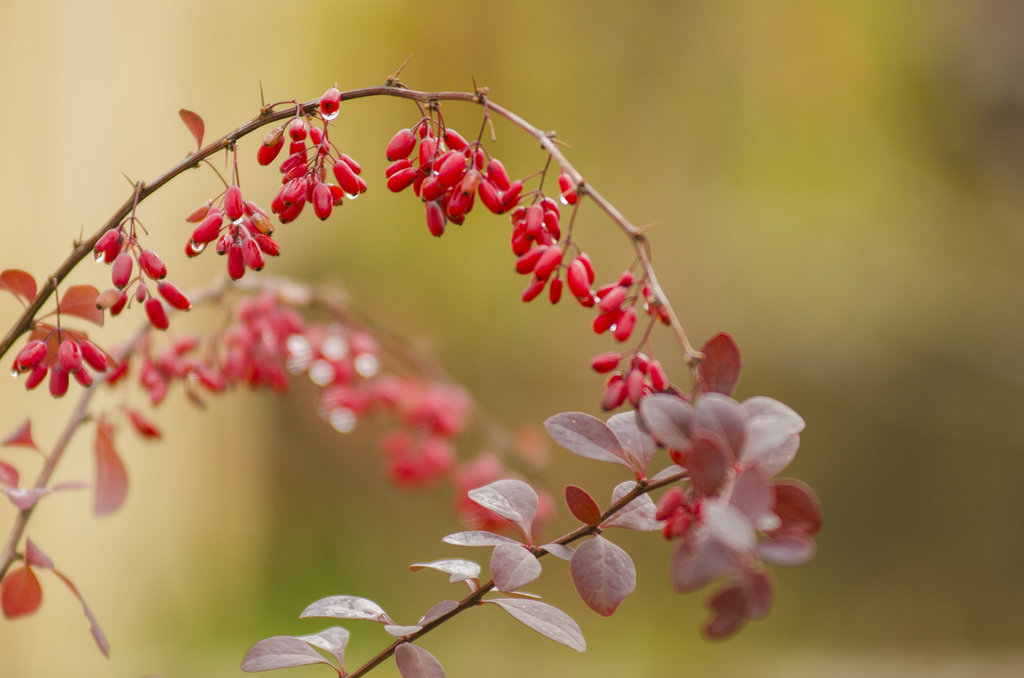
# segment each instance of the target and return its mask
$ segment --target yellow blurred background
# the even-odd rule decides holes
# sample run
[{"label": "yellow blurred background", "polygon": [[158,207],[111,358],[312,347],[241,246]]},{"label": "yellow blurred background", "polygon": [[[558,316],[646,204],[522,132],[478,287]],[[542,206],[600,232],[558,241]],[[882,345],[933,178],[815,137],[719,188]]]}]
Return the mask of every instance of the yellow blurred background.
[{"label": "yellow blurred background", "polygon": [[[768,394],[793,406],[808,422],[800,454],[788,473],[810,482],[823,500],[826,522],[815,561],[795,570],[776,570],[780,596],[771,615],[724,644],[706,643],[697,634],[704,595],[677,597],[666,580],[670,545],[642,535],[614,535],[638,560],[639,589],[610,620],[598,617],[578,603],[563,563],[551,562],[535,590],[576,617],[589,642],[581,657],[488,608],[448,624],[422,642],[453,675],[656,676],[668,671],[706,676],[1016,676],[1024,672],[1024,429],[1021,424],[1024,322],[1024,4],[1000,0],[910,2],[847,0],[565,2],[135,1],[0,3],[0,192],[6,222],[0,267],[50,272],[80,233],[91,234],[129,194],[128,178],[151,180],[192,148],[176,113],[183,106],[201,113],[211,139],[256,114],[261,84],[268,100],[312,98],[336,82],[343,89],[379,84],[413,53],[401,78],[416,89],[490,88],[491,97],[564,140],[577,167],[636,224],[651,224],[656,266],[689,332],[699,343],[721,329],[733,333],[745,354],[739,397]],[[239,393],[199,413],[176,397],[153,413],[167,439],[158,445],[121,437],[132,489],[121,513],[95,520],[88,492],[66,493],[41,503],[28,533],[77,583],[112,641],[109,661],[94,651],[76,602],[44,572],[44,607],[32,618],[0,624],[0,676],[233,676],[248,645],[268,635],[312,633],[328,623],[295,619],[309,601],[342,592],[372,598],[405,624],[441,598],[462,596],[439,575],[408,573],[407,563],[445,557],[487,557],[441,545],[440,536],[457,529],[446,492],[405,494],[384,481],[372,437],[340,437],[318,418],[313,389],[300,385],[289,400]],[[364,166],[371,190],[322,225],[309,214],[279,232],[285,255],[266,270],[339,283],[388,326],[422,340],[485,407],[513,426],[535,426],[557,410],[594,409],[601,384],[586,362],[609,343],[588,334],[582,309],[517,303],[523,280],[511,272],[506,220],[476,214],[438,241],[428,236],[417,200],[386,193],[383,148],[394,131],[415,121],[413,105],[390,99],[345,103],[335,131],[338,144]],[[207,256],[185,263],[183,216],[216,189],[210,173],[190,173],[143,205],[141,215],[176,282],[193,287],[222,272],[223,262]],[[30,415],[40,444],[50,446],[69,407],[10,379],[0,391],[0,431],[8,432]],[[609,279],[631,262],[623,236],[590,208],[575,232]],[[578,483],[604,498],[619,475],[553,449],[550,486]],[[543,161],[533,142],[501,125],[494,149],[515,175],[533,172]],[[376,625],[353,623],[348,665],[356,667],[389,639]],[[271,198],[276,172],[256,169],[254,140],[243,147],[242,184]],[[89,436],[79,437],[57,480],[92,478]],[[73,281],[103,285],[109,270],[85,264]],[[27,451],[2,451],[30,479],[37,463]],[[474,130],[478,111],[446,108],[460,130]],[[0,297],[0,325],[7,326],[21,307]],[[660,353],[678,380],[685,379],[668,341]],[[113,341],[126,325],[112,323],[97,336]],[[325,676],[330,670],[308,666],[289,675]],[[3,505],[0,526],[14,522],[14,510]],[[373,675],[397,676],[392,662]]]}]

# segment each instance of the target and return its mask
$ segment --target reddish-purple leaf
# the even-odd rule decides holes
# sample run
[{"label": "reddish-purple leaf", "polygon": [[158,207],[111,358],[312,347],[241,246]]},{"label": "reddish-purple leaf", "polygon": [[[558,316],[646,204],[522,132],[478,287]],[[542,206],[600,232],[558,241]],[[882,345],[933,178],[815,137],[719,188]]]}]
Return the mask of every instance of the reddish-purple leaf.
[{"label": "reddish-purple leaf", "polygon": [[538,559],[524,546],[516,544],[501,544],[494,548],[490,561],[491,575],[495,582],[495,586],[498,590],[506,593],[514,591],[535,580],[541,573],[542,567]]},{"label": "reddish-purple leaf", "polygon": [[716,495],[730,465],[728,449],[721,438],[712,431],[699,431],[693,439],[693,447],[687,455],[686,460],[687,468],[695,488],[704,495]]},{"label": "reddish-purple leaf", "polygon": [[693,407],[681,398],[672,394],[654,393],[640,400],[639,410],[641,421],[646,430],[665,447],[681,451],[689,450],[694,423],[695,412]]},{"label": "reddish-purple leaf", "polygon": [[619,464],[630,468],[620,442],[613,431],[603,421],[585,413],[575,412],[556,414],[545,421],[545,426],[548,432],[557,443],[575,454],[591,459]]},{"label": "reddish-purple leaf", "polygon": [[109,644],[95,616],[86,603],[80,592],[71,580],[66,576],[60,572],[54,569],[53,572],[72,592],[79,601],[90,626],[90,632],[96,644],[105,657],[109,657]]},{"label": "reddish-purple leaf", "polygon": [[780,531],[801,530],[810,535],[818,534],[822,527],[822,514],[819,500],[811,488],[799,480],[786,480],[775,483],[775,504],[773,510],[781,521]]},{"label": "reddish-purple leaf", "polygon": [[738,347],[729,334],[719,333],[710,339],[700,351],[705,355],[698,366],[698,376],[702,391],[720,393],[728,396],[732,394],[739,380],[741,365],[741,359]]},{"label": "reddish-purple leaf", "polygon": [[757,554],[759,558],[769,563],[782,566],[795,566],[803,564],[812,559],[816,553],[816,545],[813,539],[800,530],[793,533],[777,535],[766,541],[760,542],[757,549]]},{"label": "reddish-purple leaf", "polygon": [[31,433],[31,423],[29,419],[25,419],[27,420],[14,432],[5,439],[0,444],[8,446],[20,446],[32,448],[38,451],[38,448],[33,439]]},{"label": "reddish-purple leaf", "polygon": [[566,561],[570,560],[574,552],[574,550],[570,547],[562,544],[554,543],[549,543],[538,547],[543,549],[555,557]]},{"label": "reddish-purple leaf", "polygon": [[[651,531],[661,529],[661,523],[655,518],[656,507],[649,495],[643,494],[632,500],[601,525],[602,528],[613,527],[643,531]],[[635,481],[627,481],[619,484],[612,492],[612,504],[622,499],[635,489],[636,485]]]},{"label": "reddish-purple leaf", "polygon": [[0,289],[5,289],[18,298],[27,304],[32,302],[35,298],[37,293],[37,288],[36,283],[32,275],[22,270],[14,269],[9,269],[0,273]]},{"label": "reddish-purple leaf", "polygon": [[428,624],[438,618],[450,612],[458,607],[458,602],[453,600],[444,600],[431,607],[421,618],[418,622],[419,625],[423,626]]},{"label": "reddish-purple leaf", "polygon": [[25,562],[31,566],[43,569],[53,569],[54,565],[51,559],[37,547],[31,539],[26,539],[25,558]]},{"label": "reddish-purple leaf", "polygon": [[635,566],[626,551],[601,536],[597,536],[577,547],[570,562],[570,571],[572,579],[580,596],[587,605],[596,612],[604,616],[610,616],[625,598],[633,592],[636,582]]},{"label": "reddish-purple leaf", "polygon": [[777,522],[771,511],[775,501],[775,492],[774,487],[759,467],[750,467],[743,470],[736,478],[732,487],[730,503],[742,512],[756,526],[762,526],[769,518],[772,522]]},{"label": "reddish-purple leaf", "polygon": [[414,563],[409,565],[409,569],[414,572],[420,571],[425,568],[436,570],[444,573],[450,575],[450,582],[454,583],[465,580],[478,578],[481,571],[480,565],[472,561],[460,559],[446,559],[423,563]]},{"label": "reddish-purple leaf", "polygon": [[42,589],[31,567],[23,566],[9,571],[0,585],[0,606],[6,618],[12,619],[32,614],[40,606],[42,595]]},{"label": "reddish-purple leaf", "polygon": [[344,628],[335,626],[326,629],[315,634],[297,637],[299,639],[310,645],[323,650],[327,652],[336,658],[340,669],[344,669],[344,654],[349,638],[349,632]]},{"label": "reddish-purple leaf", "polygon": [[402,643],[396,647],[395,654],[396,664],[403,678],[444,678],[445,674],[441,665],[435,657],[421,647],[408,643]]},{"label": "reddish-purple leaf", "polygon": [[530,536],[532,524],[538,508],[538,497],[533,488],[523,481],[512,479],[505,479],[496,481],[483,487],[472,489],[467,493],[470,499],[481,506],[494,512],[516,525],[528,540]]},{"label": "reddish-purple leaf", "polygon": [[0,461],[0,485],[5,485],[10,488],[17,488],[20,480],[20,475],[17,469],[3,461]]},{"label": "reddish-purple leaf", "polygon": [[317,617],[325,617],[347,619],[356,619],[372,621],[384,624],[394,624],[394,622],[381,607],[372,601],[364,598],[342,595],[344,596],[333,596],[321,599],[311,604],[300,614],[300,618]]},{"label": "reddish-purple leaf", "polygon": [[388,634],[399,638],[407,636],[422,630],[422,626],[418,625],[385,625],[384,629]]},{"label": "reddish-purple leaf", "polygon": [[608,419],[607,424],[619,441],[628,458],[634,462],[635,468],[642,478],[646,473],[647,467],[657,451],[657,444],[653,438],[639,427],[636,410],[616,414]]},{"label": "reddish-purple leaf", "polygon": [[99,326],[103,326],[104,320],[104,314],[102,309],[97,308],[96,301],[100,292],[94,287],[89,285],[76,285],[68,288],[61,294],[59,308],[61,316],[74,316],[91,322]]},{"label": "reddish-purple leaf", "polygon": [[596,525],[600,522],[601,514],[600,508],[590,494],[580,487],[573,485],[567,485],[565,489],[565,499],[572,515],[586,525]]},{"label": "reddish-purple leaf", "polygon": [[580,652],[586,651],[586,643],[581,631],[575,621],[560,609],[537,600],[502,598],[483,601],[495,604],[522,623],[545,636]]},{"label": "reddish-purple leaf", "polygon": [[738,509],[734,506],[721,500],[704,502],[700,518],[712,537],[730,549],[740,553],[751,553],[756,547],[756,531],[752,522]]},{"label": "reddish-purple leaf", "polygon": [[729,464],[738,459],[743,449],[746,439],[746,428],[747,418],[739,403],[732,399],[716,393],[709,393],[702,396],[696,407],[694,425],[696,433],[702,430],[711,431],[718,435],[726,445],[725,449],[728,455]]},{"label": "reddish-purple leaf", "polygon": [[685,593],[696,591],[712,581],[738,572],[740,567],[736,554],[720,542],[713,539],[705,532],[688,535],[682,542],[673,557],[671,565],[671,578],[676,592]]},{"label": "reddish-purple leaf", "polygon": [[205,131],[205,126],[204,122],[200,116],[192,111],[183,108],[178,111],[180,117],[196,141],[197,145],[197,150],[201,149]]},{"label": "reddish-purple leaf", "polygon": [[724,639],[739,631],[745,624],[747,620],[748,597],[741,586],[735,585],[726,588],[718,592],[710,599],[708,604],[712,612],[712,616],[705,624],[702,629],[708,638],[715,639]]},{"label": "reddish-purple leaf", "polygon": [[459,532],[447,535],[441,540],[445,543],[461,546],[494,546],[504,543],[519,544],[520,542],[508,537],[491,532],[482,530],[472,530]]},{"label": "reddish-purple leaf", "polygon": [[246,672],[256,672],[315,664],[325,664],[337,669],[333,664],[315,650],[306,642],[296,637],[290,636],[274,636],[260,641],[253,645],[246,654],[241,665],[241,669]]},{"label": "reddish-purple leaf", "polygon": [[127,493],[128,480],[126,470],[113,444],[113,438],[114,430],[112,425],[101,420],[97,425],[96,437],[94,446],[97,472],[96,477],[94,508],[95,515],[107,515],[117,510],[123,503]]},{"label": "reddish-purple leaf", "polygon": [[34,506],[42,497],[52,493],[53,489],[47,488],[25,489],[15,488],[3,489],[4,494],[14,506],[20,510],[25,510]]},{"label": "reddish-purple leaf", "polygon": [[673,464],[660,471],[650,478],[649,483],[659,482],[674,476],[685,476],[686,472],[686,468]]}]

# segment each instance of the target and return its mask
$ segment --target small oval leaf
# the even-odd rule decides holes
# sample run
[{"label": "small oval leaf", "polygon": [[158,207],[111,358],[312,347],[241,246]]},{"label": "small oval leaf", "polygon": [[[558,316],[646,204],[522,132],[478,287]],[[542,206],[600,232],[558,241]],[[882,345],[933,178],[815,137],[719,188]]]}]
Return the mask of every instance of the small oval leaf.
[{"label": "small oval leaf", "polygon": [[533,520],[538,509],[539,500],[535,491],[525,482],[513,479],[506,479],[493,482],[488,485],[470,490],[467,494],[471,500],[483,507],[491,510],[516,525],[527,539],[529,539]]},{"label": "small oval leaf", "polygon": [[565,489],[565,499],[572,515],[586,525],[596,525],[600,522],[601,516],[600,508],[590,494],[580,487],[573,485],[567,485]]},{"label": "small oval leaf", "polygon": [[37,286],[33,276],[25,271],[17,269],[8,269],[0,273],[0,289],[5,289],[18,298],[28,304],[32,302],[35,298],[37,293]]},{"label": "small oval leaf", "polygon": [[469,579],[478,578],[481,571],[480,565],[472,561],[460,559],[445,559],[424,563],[414,563],[409,565],[409,569],[414,572],[420,571],[425,568],[436,570],[450,575],[450,581],[453,583]]},{"label": "small oval leaf", "polygon": [[728,333],[720,333],[710,338],[701,350],[704,356],[698,366],[698,376],[702,391],[720,393],[728,396],[733,393],[739,380],[741,368],[741,358],[738,346]]},{"label": "small oval leaf", "polygon": [[603,421],[585,413],[577,412],[568,412],[555,415],[546,420],[544,425],[550,435],[558,444],[577,455],[596,460],[614,463],[630,467],[620,442],[612,430]]},{"label": "small oval leaf", "polygon": [[396,647],[395,652],[396,664],[403,678],[444,678],[445,674],[439,661],[423,648],[409,643],[402,643]]},{"label": "small oval leaf", "polygon": [[[642,494],[631,501],[602,524],[602,528],[615,527],[640,531],[651,531],[661,529],[661,524],[655,517],[657,510],[655,505],[648,494]],[[613,504],[624,498],[637,487],[634,481],[627,481],[619,484],[613,491],[612,498]]]},{"label": "small oval leaf", "polygon": [[494,546],[504,543],[519,544],[520,542],[508,537],[491,532],[482,530],[472,530],[459,532],[447,535],[441,540],[445,543],[461,546]]},{"label": "small oval leaf", "polygon": [[497,605],[523,624],[555,641],[581,652],[586,651],[586,642],[579,627],[574,620],[564,612],[555,607],[537,600],[504,598],[484,600]]},{"label": "small oval leaf", "polygon": [[96,479],[94,505],[94,514],[100,516],[109,514],[117,510],[123,503],[127,493],[128,480],[126,470],[113,444],[113,426],[105,421],[98,422],[94,447],[96,464]]},{"label": "small oval leaf", "polygon": [[393,624],[394,622],[381,607],[372,601],[361,597],[342,595],[323,598],[307,606],[299,616],[300,618],[319,617],[366,620],[384,624]]},{"label": "small oval leaf", "polygon": [[577,591],[585,603],[596,612],[604,616],[612,615],[624,599],[634,591],[636,583],[636,572],[632,561],[626,551],[601,536],[596,536],[576,548],[570,563],[570,573]]},{"label": "small oval leaf", "polygon": [[314,664],[325,664],[334,667],[328,660],[317,652],[303,640],[292,636],[274,636],[260,641],[253,645],[246,654],[241,665],[241,669],[246,672],[256,672]]},{"label": "small oval leaf", "polygon": [[490,570],[497,589],[506,593],[514,591],[537,579],[541,573],[542,567],[538,559],[524,546],[516,544],[502,544],[495,547],[490,560]]},{"label": "small oval leaf", "polygon": [[104,314],[102,309],[97,308],[96,301],[100,293],[95,287],[88,285],[76,285],[68,288],[60,295],[60,302],[58,307],[62,316],[74,316],[91,322],[99,326],[103,326],[104,320]]},{"label": "small oval leaf", "polygon": [[203,120],[199,115],[192,111],[183,108],[178,111],[180,117],[196,141],[197,145],[197,150],[201,149],[205,131],[205,124]]},{"label": "small oval leaf", "polygon": [[337,659],[338,663],[338,667],[343,669],[344,663],[344,654],[349,638],[349,632],[344,628],[335,626],[326,629],[315,634],[297,637],[306,643],[329,653]]},{"label": "small oval leaf", "polygon": [[12,619],[32,614],[40,606],[42,595],[42,589],[31,567],[25,566],[10,570],[0,585],[0,606],[6,618]]}]

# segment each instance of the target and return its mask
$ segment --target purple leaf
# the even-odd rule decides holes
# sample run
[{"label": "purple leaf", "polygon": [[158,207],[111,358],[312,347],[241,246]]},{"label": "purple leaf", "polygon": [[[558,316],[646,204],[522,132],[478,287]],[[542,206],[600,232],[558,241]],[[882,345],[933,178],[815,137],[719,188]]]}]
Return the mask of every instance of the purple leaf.
[{"label": "purple leaf", "polygon": [[549,543],[538,547],[543,549],[555,557],[566,561],[570,560],[574,552],[574,550],[570,547],[562,544],[554,543]]},{"label": "purple leaf", "polygon": [[713,538],[732,550],[741,553],[750,553],[756,548],[756,531],[752,522],[738,509],[732,505],[721,501],[708,501],[703,504],[701,518],[709,533]]},{"label": "purple leaf", "polygon": [[776,516],[770,512],[775,503],[775,492],[774,487],[768,480],[764,473],[757,467],[751,467],[743,470],[734,481],[730,499],[730,503],[742,512],[756,526],[762,523],[763,519],[769,517],[776,521]]},{"label": "purple leaf", "polygon": [[[643,531],[651,531],[661,529],[661,525],[655,517],[656,507],[648,494],[643,494],[631,501],[601,525],[602,528],[613,527]],[[617,502],[635,489],[636,483],[632,481],[625,481],[614,488],[612,495],[612,504]]]},{"label": "purple leaf", "polygon": [[656,392],[640,400],[639,410],[641,421],[648,432],[663,445],[669,448],[681,451],[689,450],[694,423],[695,411],[691,405],[678,396]]},{"label": "purple leaf", "polygon": [[810,535],[816,534],[821,530],[823,522],[820,503],[812,488],[795,479],[775,482],[775,503],[773,510],[780,519],[781,523],[780,530],[801,530]]},{"label": "purple leaf", "polygon": [[251,647],[243,659],[241,669],[246,672],[256,672],[314,664],[325,664],[337,669],[333,664],[317,652],[304,641],[296,637],[283,635],[267,638],[258,642]]},{"label": "purple leaf", "polygon": [[580,652],[586,651],[586,643],[581,631],[575,621],[564,612],[548,604],[535,600],[503,598],[485,600],[484,602],[496,604],[522,623],[545,636]]},{"label": "purple leaf", "polygon": [[716,495],[731,465],[727,448],[723,440],[716,434],[708,429],[697,433],[693,440],[693,447],[687,455],[686,459],[687,469],[695,488],[704,495]]},{"label": "purple leaf", "polygon": [[349,638],[349,632],[344,628],[335,626],[326,629],[315,634],[298,637],[298,639],[303,641],[308,644],[326,651],[337,659],[338,667],[344,669],[344,654]]},{"label": "purple leaf", "polygon": [[26,539],[25,558],[26,563],[31,566],[43,569],[54,569],[53,561],[43,552],[39,548],[31,539]]},{"label": "purple leaf", "polygon": [[389,634],[395,637],[402,637],[407,636],[422,630],[422,626],[416,625],[385,625],[384,629]]},{"label": "purple leaf", "polygon": [[680,593],[694,592],[716,579],[736,573],[740,569],[736,554],[719,542],[713,539],[705,532],[698,532],[687,536],[680,545],[673,557],[671,565],[671,577],[675,590]]},{"label": "purple leaf", "polygon": [[575,454],[591,459],[619,464],[629,468],[629,463],[619,440],[611,429],[601,420],[582,412],[570,412],[554,415],[545,421],[545,426],[548,432],[557,443]]},{"label": "purple leaf", "polygon": [[395,648],[395,657],[397,666],[403,678],[444,678],[445,674],[438,660],[425,650],[410,643],[402,643]]},{"label": "purple leaf", "polygon": [[632,460],[641,476],[646,475],[647,467],[657,451],[657,444],[653,438],[639,428],[636,411],[617,413],[608,419],[607,424],[621,444],[628,458]]},{"label": "purple leaf", "polygon": [[32,438],[31,431],[31,423],[29,419],[25,419],[27,420],[13,433],[1,442],[0,445],[15,446],[21,446],[30,448],[39,451],[39,449]]},{"label": "purple leaf", "polygon": [[33,507],[42,497],[52,493],[53,490],[49,488],[39,488],[30,490],[17,488],[3,489],[3,492],[15,507],[22,511]]},{"label": "purple leaf", "polygon": [[725,333],[719,333],[712,337],[700,350],[705,355],[698,366],[698,375],[703,391],[717,392],[729,396],[734,391],[739,379],[741,367],[741,359],[739,349],[731,336]]},{"label": "purple leaf", "polygon": [[784,566],[795,566],[803,564],[812,559],[816,553],[815,541],[802,532],[793,534],[787,534],[779,535],[758,544],[757,553],[758,557],[768,563]]},{"label": "purple leaf", "polygon": [[743,449],[746,438],[746,415],[737,402],[729,397],[716,393],[708,393],[702,396],[696,407],[694,425],[696,430],[710,430],[719,436],[726,444],[730,464],[738,458]]},{"label": "purple leaf", "polygon": [[472,531],[463,531],[447,535],[441,540],[445,543],[462,546],[494,546],[505,543],[519,544],[520,542],[505,536],[487,531],[476,530]]},{"label": "purple leaf", "polygon": [[472,561],[460,559],[445,559],[424,563],[414,563],[409,566],[410,571],[416,572],[426,568],[436,570],[444,573],[450,575],[450,582],[454,583],[470,579],[478,578],[481,571],[480,565]]},{"label": "purple leaf", "polygon": [[450,612],[458,607],[458,602],[453,600],[444,600],[431,607],[421,618],[418,622],[419,625],[425,625]]},{"label": "purple leaf", "polygon": [[672,476],[675,476],[686,473],[686,469],[681,466],[673,464],[660,471],[649,479],[650,483],[659,482]]},{"label": "purple leaf", "polygon": [[516,544],[502,544],[495,547],[490,560],[490,570],[497,589],[503,592],[512,592],[533,581],[541,574],[542,566],[536,557],[524,546]]},{"label": "purple leaf", "polygon": [[740,630],[746,624],[747,616],[748,598],[742,587],[734,585],[717,592],[709,601],[709,606],[712,611],[712,615],[702,628],[704,632],[710,639],[723,639],[732,635]]},{"label": "purple leaf", "polygon": [[469,498],[479,505],[496,513],[516,525],[527,539],[529,539],[533,520],[538,508],[538,497],[533,488],[523,481],[513,479],[497,480],[488,485],[470,490],[468,494]]},{"label": "purple leaf", "polygon": [[356,619],[372,621],[384,624],[393,624],[394,622],[379,605],[367,599],[359,597],[342,595],[323,598],[309,605],[299,616],[300,618],[317,617],[324,617],[346,619]]},{"label": "purple leaf", "polygon": [[610,616],[625,598],[633,592],[636,584],[636,574],[634,565],[627,552],[601,536],[597,536],[577,547],[570,562],[570,572],[577,590],[584,602],[596,612],[604,616]]},{"label": "purple leaf", "polygon": [[799,444],[799,433],[804,429],[804,421],[792,410],[783,404],[770,398],[758,397],[746,400],[740,407],[748,416],[747,431],[747,439],[739,459],[747,466],[755,465],[762,468],[768,476],[776,475],[791,462],[797,451]]}]

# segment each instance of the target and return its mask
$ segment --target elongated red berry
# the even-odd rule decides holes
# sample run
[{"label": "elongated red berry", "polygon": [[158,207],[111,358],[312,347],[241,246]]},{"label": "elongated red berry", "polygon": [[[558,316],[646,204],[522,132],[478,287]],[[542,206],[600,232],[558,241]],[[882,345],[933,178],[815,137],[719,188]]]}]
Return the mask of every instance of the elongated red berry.
[{"label": "elongated red berry", "polygon": [[478,189],[479,196],[487,209],[494,214],[500,214],[504,211],[499,190],[488,177],[480,182]]},{"label": "elongated red berry", "polygon": [[461,151],[469,146],[465,138],[453,129],[447,128],[445,131],[444,137],[446,145],[451,149],[457,151]]},{"label": "elongated red berry", "polygon": [[625,299],[627,295],[627,288],[617,285],[601,296],[600,300],[597,305],[598,309],[603,312],[619,309],[622,303]]},{"label": "elongated red berry", "polygon": [[229,277],[234,280],[240,279],[245,273],[245,268],[244,254],[240,245],[236,244],[232,244],[227,250],[227,255],[228,259],[227,268]]},{"label": "elongated red berry", "polygon": [[617,367],[621,360],[621,353],[614,351],[598,354],[592,359],[591,364],[592,369],[599,373],[605,373],[610,372]]},{"label": "elongated red berry", "polygon": [[345,153],[341,153],[339,156],[339,159],[345,162],[350,167],[353,172],[357,175],[361,174],[362,169],[359,163]]},{"label": "elongated red berry", "polygon": [[579,299],[590,298],[591,296],[586,265],[581,261],[581,257],[577,256],[570,264],[566,276],[566,281],[569,288],[573,295]]},{"label": "elongated red berry", "polygon": [[164,278],[167,273],[166,266],[159,256],[153,250],[145,250],[139,255],[138,260],[140,267],[144,273],[152,279],[157,280]]},{"label": "elongated red berry", "polygon": [[399,171],[412,167],[412,162],[406,158],[402,158],[392,163],[386,168],[385,173],[386,178],[390,178],[394,174]]},{"label": "elongated red berry", "polygon": [[627,395],[626,384],[621,374],[616,373],[611,375],[607,382],[602,396],[601,405],[603,410],[608,411],[617,408],[623,403]]},{"label": "elongated red berry", "polygon": [[563,288],[563,282],[561,278],[557,277],[552,279],[549,286],[549,299],[552,304],[557,304],[560,300]]},{"label": "elongated red berry", "polygon": [[243,241],[241,245],[243,256],[243,260],[246,266],[251,269],[257,271],[262,270],[264,263],[262,252],[255,240],[248,238]]},{"label": "elongated red berry", "polygon": [[461,152],[455,151],[449,151],[438,160],[437,167],[437,180],[446,188],[453,186],[458,183],[465,172],[466,168],[466,158]]},{"label": "elongated red berry", "polygon": [[[257,149],[257,162],[262,166],[270,165],[276,158],[284,146],[284,140],[280,133],[277,134],[276,139],[271,139],[271,136],[275,133],[271,133]],[[270,139],[271,143],[266,142]]]},{"label": "elongated red berry", "polygon": [[487,178],[495,184],[496,188],[502,191],[506,191],[510,188],[511,184],[509,176],[503,164],[496,158],[492,158],[488,163],[486,167],[486,172]]},{"label": "elongated red berry", "polygon": [[300,117],[296,117],[287,125],[287,131],[290,138],[295,142],[300,142],[305,140],[308,130],[308,126],[306,120]]},{"label": "elongated red berry", "polygon": [[97,242],[94,248],[94,255],[97,260],[103,258],[107,264],[114,259],[119,251],[122,239],[122,235],[119,227],[106,231]]},{"label": "elongated red berry", "polygon": [[223,218],[219,210],[213,209],[193,231],[191,241],[197,244],[204,245],[216,239],[223,223]]},{"label": "elongated red berry", "polygon": [[508,211],[513,209],[518,203],[520,194],[524,186],[522,180],[515,180],[511,185],[502,195],[502,203],[503,211]]},{"label": "elongated red berry", "polygon": [[225,214],[229,220],[236,221],[244,216],[244,203],[241,191],[238,185],[234,184],[226,190],[223,206]]},{"label": "elongated red berry", "polygon": [[434,200],[425,203],[426,213],[426,218],[428,229],[433,236],[440,237],[444,232],[447,220],[443,210],[438,202]]},{"label": "elongated red berry", "polygon": [[27,371],[34,368],[39,365],[47,353],[47,347],[45,343],[40,340],[31,340],[22,349],[18,354],[15,360],[15,369],[21,372]]},{"label": "elongated red berry", "polygon": [[117,316],[124,309],[128,301],[128,294],[122,290],[119,290],[119,297],[117,300],[109,309],[110,315]]},{"label": "elongated red berry", "polygon": [[411,185],[418,175],[416,168],[410,167],[399,170],[393,173],[387,180],[387,186],[390,191],[397,193],[407,188]]},{"label": "elongated red berry", "polygon": [[402,129],[397,132],[388,143],[386,150],[386,158],[390,161],[394,161],[403,158],[407,158],[411,154],[416,142],[415,134],[409,129]]},{"label": "elongated red berry", "polygon": [[206,217],[212,205],[212,199],[194,210],[186,217],[186,221],[190,223],[199,223]]},{"label": "elongated red berry", "polygon": [[331,214],[333,207],[333,196],[329,185],[321,182],[316,185],[313,190],[313,198],[312,202],[315,215],[322,220],[327,219]]},{"label": "elongated red berry", "polygon": [[49,390],[53,397],[62,397],[67,393],[69,384],[69,374],[57,365],[55,365],[50,373]]},{"label": "elongated red berry", "polygon": [[527,302],[531,301],[537,297],[543,290],[548,280],[534,277],[522,294],[522,301]]},{"label": "elongated red berry", "polygon": [[555,245],[548,248],[538,260],[533,272],[539,278],[547,279],[558,266],[562,258],[563,252],[560,246]]},{"label": "elongated red berry", "polygon": [[613,335],[617,341],[622,342],[626,341],[630,336],[635,325],[636,319],[635,311],[631,308],[626,308],[615,323],[615,328],[613,331]]},{"label": "elongated red berry", "polygon": [[575,187],[572,182],[571,178],[563,172],[560,175],[558,179],[559,188],[561,193],[561,198],[564,204],[574,205],[577,201],[577,195]]},{"label": "elongated red berry", "polygon": [[649,367],[649,376],[652,388],[656,391],[663,391],[668,388],[669,382],[665,371],[659,361],[655,360],[651,360]]},{"label": "elongated red berry", "polygon": [[33,368],[26,381],[25,385],[27,390],[31,390],[38,386],[46,376],[49,370],[45,364],[40,364]]},{"label": "elongated red berry", "polygon": [[58,358],[60,367],[69,374],[78,371],[82,365],[82,357],[80,348],[78,342],[72,339],[65,339],[60,344],[58,350]]},{"label": "elongated red berry", "polygon": [[95,370],[99,372],[105,372],[108,368],[108,360],[106,354],[95,344],[87,340],[81,340],[79,344],[83,361]]},{"label": "elongated red berry", "polygon": [[93,378],[87,369],[82,368],[72,373],[76,381],[86,389],[93,384]]},{"label": "elongated red berry", "polygon": [[347,195],[356,195],[360,193],[360,187],[357,175],[352,169],[350,165],[339,158],[333,165],[333,172],[338,184],[344,191]]},{"label": "elongated red berry", "polygon": [[262,252],[266,255],[271,256],[278,256],[280,252],[280,247],[270,236],[260,233],[258,233],[253,235],[253,239],[257,244]]},{"label": "elongated red berry", "polygon": [[189,310],[191,306],[188,296],[172,283],[167,281],[161,281],[158,285],[158,292],[171,306],[179,310]]},{"label": "elongated red berry", "polygon": [[133,259],[130,253],[126,251],[119,254],[114,261],[111,272],[112,282],[115,287],[122,289],[129,283],[133,269]]},{"label": "elongated red berry", "polygon": [[545,253],[548,249],[545,245],[532,248],[524,254],[519,257],[516,262],[515,267],[516,272],[522,274],[527,274],[533,272],[539,260]]},{"label": "elongated red berry", "polygon": [[169,327],[169,322],[165,307],[158,297],[151,297],[144,303],[144,308],[151,325],[156,329],[161,330],[165,330]]}]

